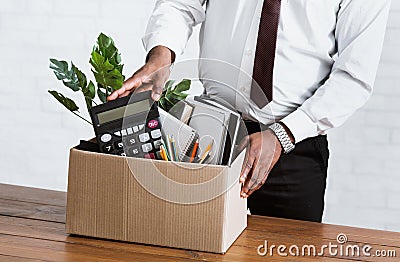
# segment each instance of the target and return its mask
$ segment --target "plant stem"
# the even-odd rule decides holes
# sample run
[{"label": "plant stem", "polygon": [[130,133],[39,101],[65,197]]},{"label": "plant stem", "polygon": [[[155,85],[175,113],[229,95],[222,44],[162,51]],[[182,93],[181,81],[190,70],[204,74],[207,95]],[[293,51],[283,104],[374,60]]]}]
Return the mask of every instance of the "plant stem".
[{"label": "plant stem", "polygon": [[93,125],[91,122],[86,119],[75,112],[74,111],[70,111],[77,116],[91,125]]}]

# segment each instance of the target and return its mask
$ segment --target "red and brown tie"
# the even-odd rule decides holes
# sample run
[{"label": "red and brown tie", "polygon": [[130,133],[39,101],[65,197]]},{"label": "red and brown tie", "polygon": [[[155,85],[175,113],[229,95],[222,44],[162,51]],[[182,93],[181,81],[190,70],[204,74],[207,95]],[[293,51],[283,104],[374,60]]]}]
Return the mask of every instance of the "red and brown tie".
[{"label": "red and brown tie", "polygon": [[262,108],[272,101],[273,77],[273,73],[275,57],[278,27],[279,23],[281,4],[281,0],[264,0],[260,23],[258,35],[253,74],[253,80],[250,97],[256,103],[259,108]]}]

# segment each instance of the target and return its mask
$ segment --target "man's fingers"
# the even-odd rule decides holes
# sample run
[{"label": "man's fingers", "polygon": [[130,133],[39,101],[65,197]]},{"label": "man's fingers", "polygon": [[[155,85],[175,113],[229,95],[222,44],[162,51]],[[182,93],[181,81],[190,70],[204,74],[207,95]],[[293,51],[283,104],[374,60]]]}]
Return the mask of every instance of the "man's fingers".
[{"label": "man's fingers", "polygon": [[240,183],[244,183],[253,166],[254,158],[254,157],[250,155],[251,151],[252,150],[248,149],[245,154],[245,158],[243,163],[241,172],[239,180]]},{"label": "man's fingers", "polygon": [[164,81],[155,81],[153,85],[152,92],[152,97],[154,101],[158,101],[159,100],[161,95],[163,91],[164,83]]},{"label": "man's fingers", "polygon": [[164,67],[157,71],[152,78],[153,87],[152,90],[152,96],[153,100],[158,101],[164,89],[165,84],[169,77],[170,71],[170,67],[168,66],[169,67]]},{"label": "man's fingers", "polygon": [[260,172],[259,174],[260,169],[260,165],[259,156],[257,156],[254,161],[253,163],[253,167],[252,171],[251,176],[247,177],[247,179],[242,189],[241,195],[243,196],[241,197],[248,197],[249,195],[248,196],[249,191],[256,187],[259,182],[260,184]]},{"label": "man's fingers", "polygon": [[249,140],[249,136],[245,136],[241,141],[238,146],[238,152],[240,152],[246,148],[249,143],[250,139]]},{"label": "man's fingers", "polygon": [[125,92],[119,95],[119,97],[124,97],[129,95],[132,93],[129,91],[125,91]]},{"label": "man's fingers", "polygon": [[269,173],[267,173],[268,169],[267,166],[259,163],[257,166],[257,167],[260,166],[262,167],[258,170],[257,169],[258,179],[257,183],[251,188],[252,187],[250,187],[248,192],[246,193],[248,198],[253,192],[254,192],[260,188],[266,181]]},{"label": "man's fingers", "polygon": [[257,159],[254,154],[251,151],[249,154],[249,159],[244,169],[243,175],[241,178],[241,180],[243,184],[241,191],[241,197],[245,198],[246,196],[247,198],[247,193],[253,185],[258,176],[258,175],[254,173],[254,170],[256,166]]},{"label": "man's fingers", "polygon": [[119,95],[117,91],[112,92],[107,98],[107,101],[109,101],[117,99]]},{"label": "man's fingers", "polygon": [[142,83],[142,85],[141,85],[134,90],[134,93],[138,93],[146,91],[152,90],[152,85],[153,87],[152,83]]},{"label": "man's fingers", "polygon": [[108,101],[114,100],[120,97],[127,96],[141,84],[141,80],[133,76],[124,82],[123,86],[119,89],[111,93],[107,98]]}]

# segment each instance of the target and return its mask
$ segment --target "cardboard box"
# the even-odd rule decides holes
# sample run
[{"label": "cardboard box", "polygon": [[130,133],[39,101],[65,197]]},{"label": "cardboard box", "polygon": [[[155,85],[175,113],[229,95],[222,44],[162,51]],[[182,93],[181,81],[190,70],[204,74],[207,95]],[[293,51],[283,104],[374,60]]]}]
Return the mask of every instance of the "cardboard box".
[{"label": "cardboard box", "polygon": [[[225,253],[241,233],[247,227],[247,201],[240,198],[240,186],[238,179],[244,157],[244,151],[230,167],[223,166],[182,163],[178,165],[170,162],[146,159],[128,158],[85,151],[73,148],[70,152],[68,183],[66,233],[109,239],[164,246],[218,253]],[[170,187],[171,182],[178,186],[183,186],[184,190],[179,190]],[[169,181],[160,180],[160,174]],[[150,191],[148,185],[154,186]],[[215,196],[208,196],[212,192]],[[159,191],[154,193],[154,188]]]}]

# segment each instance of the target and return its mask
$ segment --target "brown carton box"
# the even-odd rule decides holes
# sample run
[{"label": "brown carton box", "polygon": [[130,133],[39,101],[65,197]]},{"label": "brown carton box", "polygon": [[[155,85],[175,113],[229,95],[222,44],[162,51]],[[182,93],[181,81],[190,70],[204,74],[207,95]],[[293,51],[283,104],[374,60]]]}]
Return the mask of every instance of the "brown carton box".
[{"label": "brown carton box", "polygon": [[224,166],[177,163],[145,159],[127,158],[84,151],[74,148],[70,152],[68,184],[66,233],[117,240],[218,253],[225,253],[241,233],[247,227],[247,201],[240,198],[240,186],[238,179],[244,157],[243,152],[230,167]]}]

